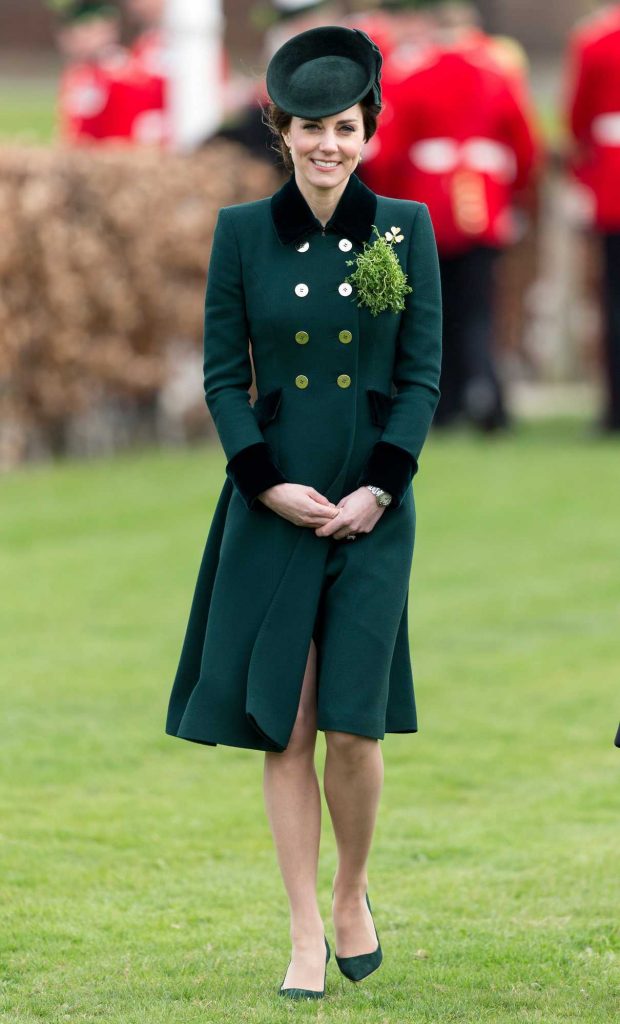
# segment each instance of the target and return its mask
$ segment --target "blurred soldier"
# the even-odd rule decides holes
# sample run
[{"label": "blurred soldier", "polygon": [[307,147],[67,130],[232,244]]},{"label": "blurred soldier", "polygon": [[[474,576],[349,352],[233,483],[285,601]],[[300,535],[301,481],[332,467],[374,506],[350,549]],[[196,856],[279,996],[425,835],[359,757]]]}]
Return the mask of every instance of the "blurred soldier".
[{"label": "blurred soldier", "polygon": [[571,170],[582,186],[584,202],[584,222],[589,224],[600,238],[602,247],[605,330],[605,366],[607,382],[607,400],[602,426],[609,431],[620,431],[620,4],[613,4],[580,21],[570,36],[567,58],[565,108],[567,122],[575,145],[570,160]]},{"label": "blurred soldier", "polygon": [[128,54],[119,44],[120,23],[118,10],[109,4],[95,0],[67,1],[50,3],[58,17],[57,42],[66,64],[60,79],[58,108],[60,133],[63,140],[71,143],[92,142],[108,138],[127,127],[119,120],[118,86],[128,71]]},{"label": "blurred soldier", "polygon": [[140,129],[141,119],[153,106],[153,84],[145,75],[139,72],[129,52],[119,44],[120,22],[118,9],[102,0],[48,0],[58,17],[57,42],[66,63],[60,79],[58,108],[60,136],[64,141],[72,144],[137,143],[160,141],[160,137]]},{"label": "blurred soldier", "polygon": [[364,161],[360,174],[375,192],[428,203],[440,255],[444,309],[444,335],[441,398],[434,418],[435,425],[447,425],[464,414],[481,429],[490,431],[509,425],[493,349],[493,327],[496,258],[503,248],[518,239],[519,229],[513,208],[516,197],[531,181],[540,151],[523,65],[502,41],[492,40],[480,28],[476,9],[470,3],[448,3],[441,0],[424,11],[432,17],[427,36],[409,56],[410,72],[396,49],[388,62],[384,90],[385,103],[390,104],[392,117],[380,123],[373,158]]}]

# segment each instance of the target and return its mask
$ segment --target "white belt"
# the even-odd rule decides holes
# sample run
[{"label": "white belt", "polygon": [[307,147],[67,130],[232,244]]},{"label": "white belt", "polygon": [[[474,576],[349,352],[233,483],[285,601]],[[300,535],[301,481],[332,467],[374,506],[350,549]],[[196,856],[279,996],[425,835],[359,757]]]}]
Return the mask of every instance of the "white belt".
[{"label": "white belt", "polygon": [[425,172],[438,174],[453,171],[458,167],[465,168],[487,174],[501,182],[509,184],[515,179],[517,168],[515,154],[511,148],[493,139],[482,137],[471,137],[463,142],[447,137],[436,137],[418,141],[411,146],[408,154],[411,162]]},{"label": "white belt", "polygon": [[593,119],[591,126],[592,137],[598,144],[606,146],[620,146],[620,112],[609,112],[604,114],[599,115]]}]

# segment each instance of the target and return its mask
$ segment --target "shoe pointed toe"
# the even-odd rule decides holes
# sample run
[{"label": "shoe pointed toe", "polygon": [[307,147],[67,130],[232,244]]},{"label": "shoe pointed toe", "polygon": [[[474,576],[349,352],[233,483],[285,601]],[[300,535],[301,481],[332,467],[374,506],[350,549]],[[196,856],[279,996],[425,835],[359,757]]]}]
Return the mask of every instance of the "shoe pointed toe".
[{"label": "shoe pointed toe", "polygon": [[[381,965],[383,958],[383,954],[377,930],[375,924],[375,932],[377,939],[377,946],[375,950],[369,953],[355,955],[347,957],[340,957],[335,953],[335,960],[342,974],[352,981],[355,982],[361,981],[375,971]],[[366,895],[366,902],[372,918],[372,912],[367,892]]]}]

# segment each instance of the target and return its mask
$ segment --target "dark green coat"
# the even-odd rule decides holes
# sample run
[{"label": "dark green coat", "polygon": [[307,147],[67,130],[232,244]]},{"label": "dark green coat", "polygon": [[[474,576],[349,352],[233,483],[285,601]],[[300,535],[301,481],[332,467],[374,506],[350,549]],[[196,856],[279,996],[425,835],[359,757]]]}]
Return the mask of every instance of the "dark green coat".
[{"label": "dark green coat", "polygon": [[[191,741],[274,751],[286,749],[294,725],[311,636],[318,644],[318,726],[382,738],[386,732],[416,732],[417,724],[408,636],[407,605],[415,528],[412,481],[438,399],[441,352],[441,300],[438,261],[432,225],[426,204],[377,196],[353,174],[325,230],[314,216],[292,177],[273,197],[220,209],[213,242],[205,303],[204,393],[227,459],[226,478],[211,523],[168,710],[166,733]],[[316,537],[313,528],[294,525],[256,499],[262,490],[284,480],[311,485],[335,503],[364,482],[381,486],[395,496],[372,531],[352,541]],[[404,312],[371,314],[342,283],[354,268],[346,264],[374,237],[373,223],[381,233],[398,226],[405,239],[393,247],[412,286]],[[253,408],[248,401],[252,375],[248,338],[251,343],[258,396]]]}]

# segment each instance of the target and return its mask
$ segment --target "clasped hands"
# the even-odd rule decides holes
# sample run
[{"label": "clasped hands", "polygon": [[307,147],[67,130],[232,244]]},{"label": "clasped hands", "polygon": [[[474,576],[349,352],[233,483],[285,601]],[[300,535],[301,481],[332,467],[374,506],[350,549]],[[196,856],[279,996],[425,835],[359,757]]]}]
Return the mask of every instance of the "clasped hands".
[{"label": "clasped hands", "polygon": [[363,485],[342,498],[336,505],[314,488],[306,485],[287,482],[273,486],[260,493],[259,498],[267,507],[296,525],[314,528],[316,536],[323,537],[332,536],[336,539],[343,539],[350,533],[370,533],[385,511],[385,507],[379,507],[372,492]]}]

